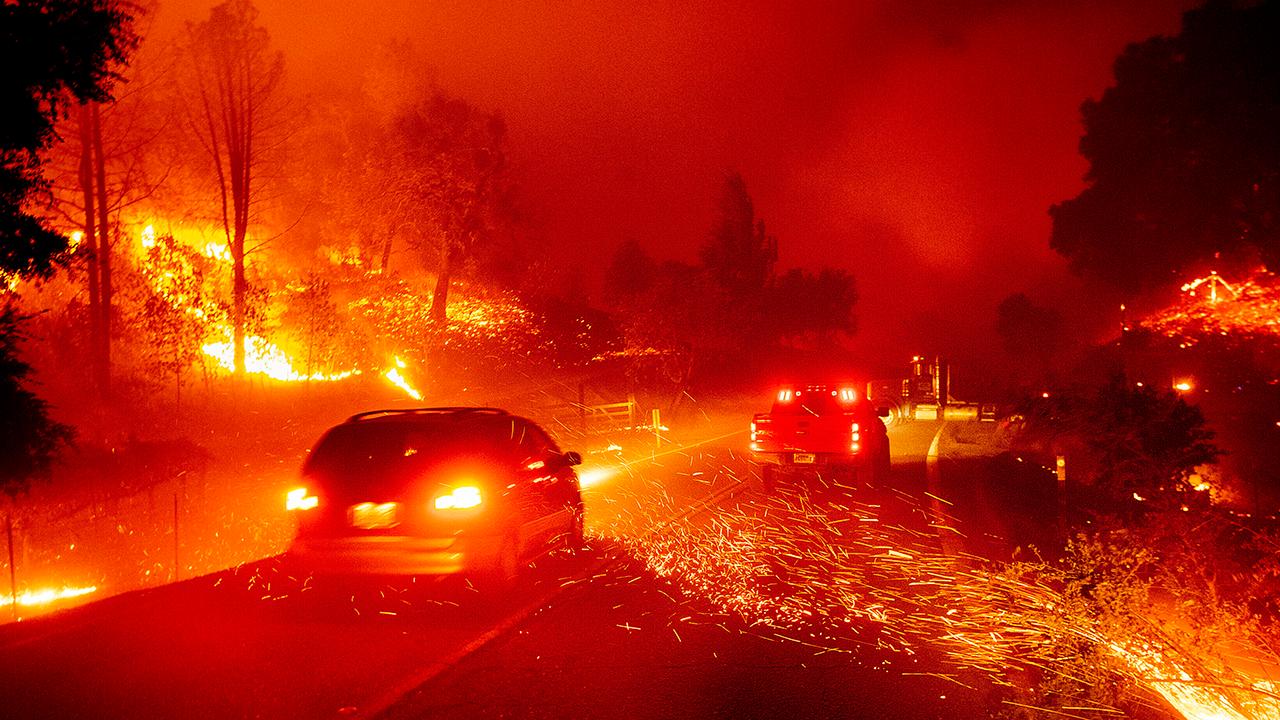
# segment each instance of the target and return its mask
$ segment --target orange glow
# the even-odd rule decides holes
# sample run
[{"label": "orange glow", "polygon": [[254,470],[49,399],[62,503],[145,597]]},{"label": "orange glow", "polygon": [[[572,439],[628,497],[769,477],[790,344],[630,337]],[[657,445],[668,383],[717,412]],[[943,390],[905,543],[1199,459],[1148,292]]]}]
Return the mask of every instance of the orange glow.
[{"label": "orange glow", "polygon": [[1177,381],[1173,385],[1173,389],[1183,392],[1188,392],[1192,390],[1194,386],[1190,379],[1185,379]]},{"label": "orange glow", "polygon": [[202,250],[202,254],[212,259],[228,263],[232,261],[232,257],[228,248],[225,243],[210,242],[205,244]]},{"label": "orange glow", "polygon": [[286,496],[286,510],[292,511],[297,510],[307,510],[312,509],[318,506],[318,496],[308,494],[308,489],[304,487],[289,491]]},{"label": "orange glow", "polygon": [[[358,370],[352,370],[335,373],[316,372],[308,375],[295,369],[292,360],[281,348],[261,337],[251,335],[245,337],[245,373],[258,374],[278,380],[291,382],[308,381],[334,381],[341,380],[360,374]],[[224,330],[226,341],[209,343],[202,346],[202,351],[229,372],[234,370],[234,346],[231,340],[232,332],[229,326],[219,324]]]},{"label": "orange glow", "polygon": [[[64,587],[58,590],[48,589],[33,591],[26,591],[17,595],[17,605],[25,607],[31,607],[51,604],[61,600],[75,598],[94,593],[98,590],[97,586],[90,586],[86,587]],[[9,595],[0,596],[0,607],[9,607],[13,605],[13,598]]]},{"label": "orange glow", "polygon": [[482,496],[479,488],[471,485],[464,485],[452,489],[449,493],[436,498],[434,502],[436,510],[465,509],[477,507],[482,504]]},{"label": "orange glow", "polygon": [[1230,292],[1233,298],[1239,297],[1237,290],[1219,276],[1215,271],[1211,271],[1210,276],[1203,278],[1198,278],[1181,286],[1181,290],[1195,296],[1200,286],[1207,283],[1210,289],[1209,300],[1210,304],[1216,304],[1219,300],[1218,291],[1220,287]]},{"label": "orange glow", "polygon": [[617,475],[619,470],[614,467],[596,467],[588,469],[580,470],[578,474],[580,487],[584,489],[590,488],[596,486]]},{"label": "orange glow", "polygon": [[[1215,274],[1186,284],[1182,287],[1188,293],[1179,303],[1154,314],[1142,321],[1141,325],[1178,341],[1185,347],[1193,346],[1207,337],[1220,336],[1238,336],[1242,338],[1275,337],[1280,335],[1280,286],[1274,274],[1261,270],[1231,286]],[[1207,282],[1211,285],[1209,293],[1197,292],[1196,288]]]}]

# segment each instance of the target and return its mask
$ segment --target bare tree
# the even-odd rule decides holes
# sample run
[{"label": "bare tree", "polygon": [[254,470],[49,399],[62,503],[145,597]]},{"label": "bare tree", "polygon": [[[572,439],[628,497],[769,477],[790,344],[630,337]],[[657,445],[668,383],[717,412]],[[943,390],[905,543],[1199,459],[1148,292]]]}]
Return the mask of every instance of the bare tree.
[{"label": "bare tree", "polygon": [[232,318],[235,372],[244,373],[247,307],[249,286],[245,271],[246,239],[256,204],[260,201],[268,156],[279,147],[283,133],[280,83],[283,72],[283,55],[271,49],[267,31],[256,24],[258,12],[250,0],[231,0],[213,8],[206,22],[188,24],[187,69],[191,74],[189,85],[194,95],[190,105],[189,126],[211,161],[217,188],[221,222],[233,263]]},{"label": "bare tree", "polygon": [[[121,81],[111,102],[87,100],[60,121],[56,131],[63,141],[52,146],[42,155],[44,178],[48,184],[51,210],[69,226],[79,228],[80,242],[75,254],[83,260],[89,298],[90,368],[95,387],[103,399],[110,395],[114,305],[112,271],[113,250],[121,230],[121,211],[151,196],[167,172],[153,164],[148,150],[166,122],[163,111],[159,113],[154,80],[148,75],[159,59],[140,52],[133,57],[127,72],[122,66],[116,71]],[[136,23],[148,10],[137,3],[114,2],[107,4],[131,15]]]}]

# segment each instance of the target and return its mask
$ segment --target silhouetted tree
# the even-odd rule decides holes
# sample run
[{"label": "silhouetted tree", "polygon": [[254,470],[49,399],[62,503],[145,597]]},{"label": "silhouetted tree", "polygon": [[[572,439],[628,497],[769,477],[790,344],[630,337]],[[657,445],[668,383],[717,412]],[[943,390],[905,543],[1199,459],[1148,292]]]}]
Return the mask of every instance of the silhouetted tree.
[{"label": "silhouetted tree", "polygon": [[206,336],[212,323],[226,320],[226,306],[217,302],[205,286],[206,271],[211,261],[199,253],[179,243],[170,234],[157,237],[142,259],[140,270],[142,283],[133,289],[140,295],[131,305],[137,313],[131,318],[135,333],[144,340],[144,358],[153,370],[174,380],[175,406],[180,406],[181,394],[189,368],[201,355],[202,346],[211,339]]},{"label": "silhouetted tree", "polygon": [[1043,380],[1054,359],[1066,347],[1063,315],[1051,308],[1037,305],[1024,293],[1016,293],[1005,298],[997,307],[996,329],[1002,340],[1005,349],[1020,370],[1031,375],[1021,378],[1025,381]]},{"label": "silhouetted tree", "polygon": [[606,270],[605,276],[604,297],[608,305],[617,308],[625,305],[650,289],[654,283],[657,272],[657,265],[636,240],[630,238],[619,247]]},{"label": "silhouetted tree", "polygon": [[106,101],[116,72],[136,45],[129,14],[115,3],[89,0],[31,0],[0,4],[0,108],[0,212],[0,356],[0,489],[11,495],[25,490],[31,478],[46,471],[58,446],[71,438],[70,429],[49,419],[46,404],[23,386],[31,369],[18,358],[19,319],[11,306],[10,278],[47,277],[65,255],[68,239],[46,226],[43,218],[30,212],[33,197],[47,186],[41,178],[40,152],[53,140],[55,120],[63,116],[69,102]]},{"label": "silhouetted tree", "polygon": [[0,241],[0,272],[23,276],[45,276],[67,248],[67,238],[45,226],[43,218],[30,213],[29,202],[44,186],[38,153],[54,139],[54,122],[65,114],[68,103],[80,101],[104,101],[110,98],[108,89],[137,41],[130,26],[131,17],[119,4],[102,0],[30,0],[0,4],[0,105],[6,109],[0,115]]},{"label": "silhouetted tree", "polygon": [[856,328],[854,308],[859,298],[854,277],[844,270],[825,268],[815,274],[801,269],[792,269],[775,279],[770,286],[767,314],[771,318],[776,336],[781,339],[799,340],[816,347],[830,346],[841,333],[852,333]]},{"label": "silhouetted tree", "polygon": [[435,261],[436,279],[430,316],[438,322],[444,321],[451,279],[467,262],[474,262],[477,245],[492,239],[498,217],[506,206],[510,187],[506,172],[506,126],[498,114],[479,111],[464,100],[436,91],[432,96],[408,108],[395,122],[396,138],[392,151],[397,161],[390,166],[403,171],[398,181],[398,193],[405,198],[404,211],[412,215],[413,232],[409,242],[424,258]]},{"label": "silhouetted tree", "polygon": [[75,248],[73,268],[82,271],[88,294],[88,358],[97,392],[104,399],[110,395],[115,283],[113,279],[114,249],[121,232],[121,211],[151,198],[170,169],[155,150],[156,141],[168,123],[169,112],[160,99],[154,75],[143,75],[138,67],[158,67],[162,54],[140,51],[133,58],[116,97],[109,103],[85,102],[56,128],[63,141],[54,145],[45,156],[45,176],[49,179],[52,201],[51,208],[67,225],[80,228],[79,245]]},{"label": "silhouetted tree", "polygon": [[1124,290],[1134,290],[1169,281],[1188,266],[1222,253],[1223,260],[1242,259],[1258,254],[1274,268],[1280,263],[1280,133],[1280,55],[1275,50],[1280,31],[1280,2],[1269,0],[1237,8],[1228,2],[1211,2],[1184,15],[1181,33],[1174,37],[1155,37],[1129,46],[1115,63],[1116,84],[1099,99],[1086,101],[1082,107],[1085,130],[1079,149],[1090,164],[1087,188],[1078,196],[1054,206],[1051,246],[1067,258],[1075,272],[1101,278]]},{"label": "silhouetted tree", "polygon": [[30,480],[47,471],[59,447],[73,438],[72,428],[51,420],[48,415],[48,404],[25,387],[31,368],[18,358],[17,343],[21,339],[19,325],[20,319],[12,308],[0,308],[0,490],[11,496],[24,492],[28,488]]},{"label": "silhouetted tree", "polygon": [[296,337],[304,350],[305,360],[305,375],[310,377],[322,368],[330,369],[337,349],[341,326],[336,304],[333,300],[330,285],[323,277],[313,271],[304,276],[299,290],[289,302],[287,313]]},{"label": "silhouetted tree", "polygon": [[747,190],[745,181],[739,173],[732,172],[726,178],[718,206],[718,217],[707,243],[701,248],[700,257],[703,266],[735,303],[754,305],[758,303],[772,274],[777,257],[777,239],[766,234],[764,221],[756,217],[753,202]]},{"label": "silhouetted tree", "polygon": [[280,85],[283,69],[283,54],[271,49],[267,31],[256,24],[258,13],[251,0],[230,0],[213,8],[207,21],[188,25],[187,61],[190,87],[194,95],[190,100],[190,128],[209,157],[217,190],[221,221],[233,263],[232,319],[235,372],[244,371],[246,324],[248,320],[249,285],[245,270],[246,236],[264,184],[266,160],[282,141],[283,130]]}]

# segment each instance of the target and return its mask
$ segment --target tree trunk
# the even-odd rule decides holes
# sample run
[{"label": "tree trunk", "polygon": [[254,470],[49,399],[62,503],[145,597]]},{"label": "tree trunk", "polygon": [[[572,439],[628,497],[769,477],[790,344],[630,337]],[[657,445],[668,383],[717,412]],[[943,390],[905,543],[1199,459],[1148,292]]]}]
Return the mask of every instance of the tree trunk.
[{"label": "tree trunk", "polygon": [[394,235],[393,233],[388,232],[383,248],[381,260],[381,274],[385,276],[388,271]]},{"label": "tree trunk", "polygon": [[243,239],[233,245],[232,252],[234,262],[233,281],[233,310],[232,314],[233,330],[233,352],[234,372],[238,375],[245,373],[246,305],[247,284],[243,254]]},{"label": "tree trunk", "polygon": [[101,300],[100,296],[95,203],[92,118],[88,104],[80,106],[79,125],[81,153],[78,177],[83,197],[84,216],[81,242],[85,244],[86,251],[89,298],[89,364],[95,388],[100,398],[105,396],[105,389],[102,384],[102,361],[100,353],[102,331],[101,320]]},{"label": "tree trunk", "polygon": [[452,257],[452,247],[446,246],[442,253],[442,262],[437,277],[434,294],[432,299],[431,316],[434,321],[441,323],[445,322],[450,280]]},{"label": "tree trunk", "polygon": [[99,241],[97,245],[100,276],[100,294],[101,330],[99,355],[100,359],[100,388],[104,398],[110,395],[111,373],[112,304],[113,298],[110,227],[108,217],[104,145],[101,126],[100,104],[94,103],[91,107],[92,127],[96,181]]}]

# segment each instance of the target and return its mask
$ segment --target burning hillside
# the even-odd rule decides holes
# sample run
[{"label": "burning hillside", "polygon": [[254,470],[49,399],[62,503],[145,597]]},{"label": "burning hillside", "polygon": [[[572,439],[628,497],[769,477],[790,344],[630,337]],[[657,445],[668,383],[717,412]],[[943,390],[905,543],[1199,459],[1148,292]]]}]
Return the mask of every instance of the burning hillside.
[{"label": "burning hillside", "polygon": [[1231,336],[1244,340],[1280,340],[1280,279],[1273,273],[1261,269],[1250,277],[1231,283],[1215,273],[1190,281],[1182,286],[1184,296],[1179,303],[1154,314],[1141,322],[1142,326],[1179,341],[1183,347],[1190,347],[1210,336]]}]

